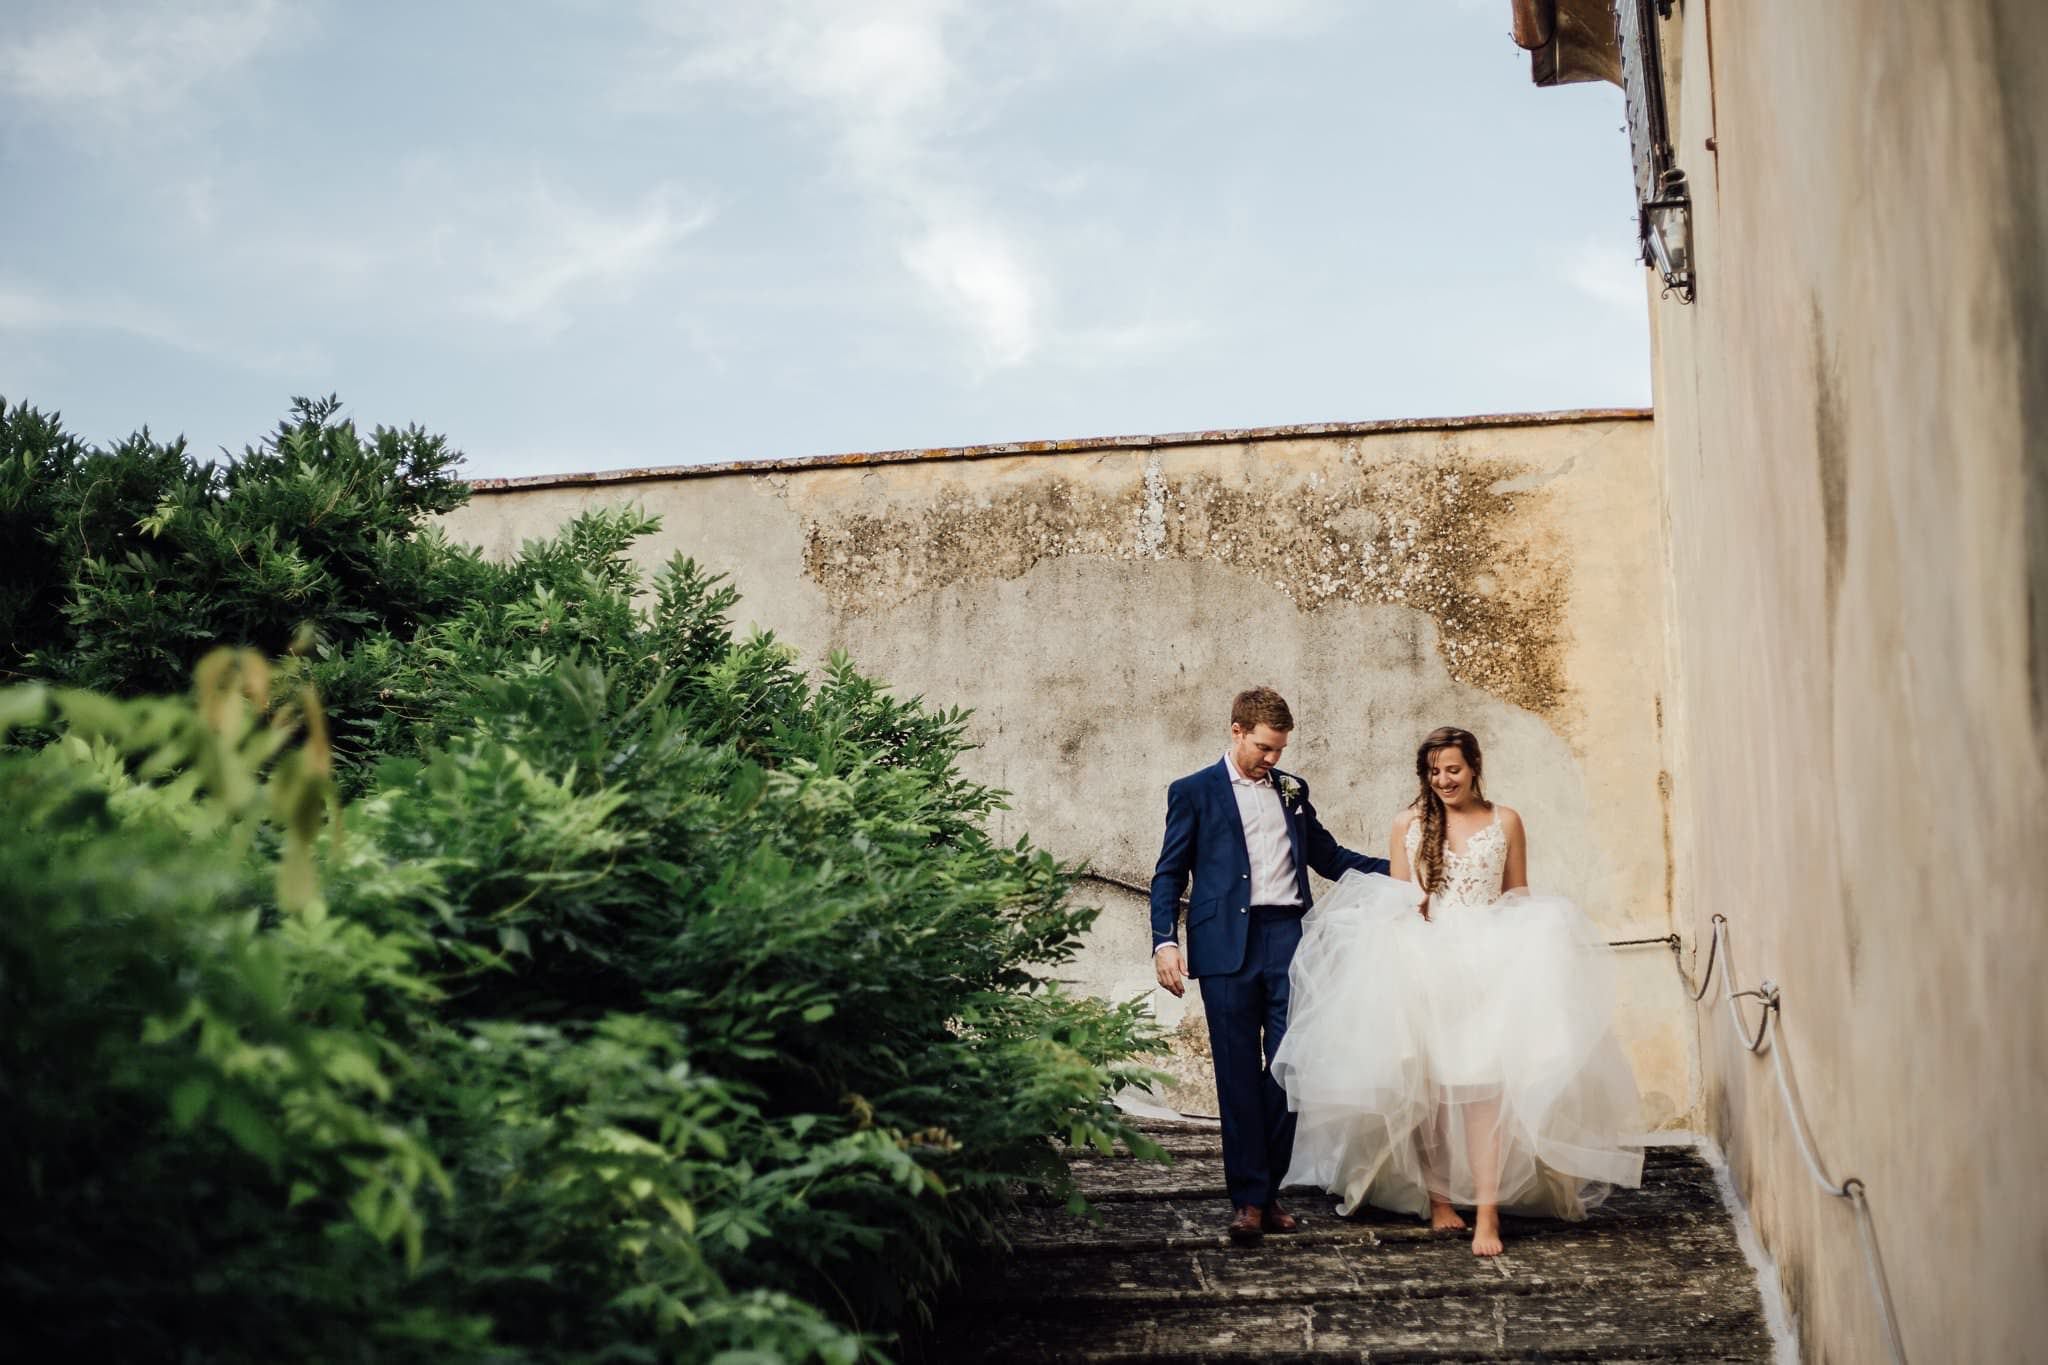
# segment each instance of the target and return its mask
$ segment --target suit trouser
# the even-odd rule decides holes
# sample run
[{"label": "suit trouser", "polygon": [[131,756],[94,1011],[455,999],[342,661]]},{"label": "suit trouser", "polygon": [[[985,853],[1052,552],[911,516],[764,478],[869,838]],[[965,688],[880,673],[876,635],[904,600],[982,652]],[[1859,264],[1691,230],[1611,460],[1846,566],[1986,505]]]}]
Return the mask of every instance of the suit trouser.
[{"label": "suit trouser", "polygon": [[1199,978],[1216,1081],[1226,1179],[1232,1206],[1272,1204],[1291,1160],[1296,1123],[1283,1091],[1270,1075],[1269,1064],[1285,1033],[1289,1003],[1289,968],[1302,934],[1300,908],[1250,908],[1244,961],[1236,972]]}]

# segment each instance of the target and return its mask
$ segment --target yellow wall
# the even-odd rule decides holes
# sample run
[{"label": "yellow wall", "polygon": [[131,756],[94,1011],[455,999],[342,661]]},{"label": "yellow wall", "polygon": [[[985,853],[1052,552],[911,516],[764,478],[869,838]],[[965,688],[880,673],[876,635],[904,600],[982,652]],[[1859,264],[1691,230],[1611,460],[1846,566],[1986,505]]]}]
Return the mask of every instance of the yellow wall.
[{"label": "yellow wall", "polygon": [[[1160,844],[1167,782],[1220,756],[1234,691],[1264,681],[1290,697],[1299,725],[1287,765],[1308,779],[1324,822],[1353,847],[1382,853],[1395,812],[1414,795],[1413,746],[1436,725],[1465,724],[1487,744],[1489,792],[1521,810],[1531,829],[1533,882],[1574,895],[1619,939],[1670,932],[1668,826],[1660,726],[1665,590],[1650,425],[1639,412],[1457,424],[1402,424],[1105,444],[1033,453],[939,452],[936,457],[738,468],[624,482],[540,481],[487,490],[448,520],[453,533],[503,555],[591,503],[634,502],[662,515],[664,530],[641,548],[650,566],[681,550],[735,577],[743,617],[773,629],[815,662],[837,648],[904,691],[975,709],[970,772],[1015,794],[999,830],[1133,882],[1147,883]],[[1625,955],[1621,1025],[1655,1124],[1686,1122],[1693,1092],[1691,1030],[1668,952],[1645,948]],[[1072,974],[1079,987],[1118,999],[1153,990],[1144,901],[1092,883],[1106,913]],[[1184,1038],[1174,1099],[1191,1111],[1213,1111],[1198,1019],[1161,991],[1154,1007]]]},{"label": "yellow wall", "polygon": [[[1694,187],[1700,282],[1695,306],[1653,298],[1656,402],[1670,558],[1674,768],[1681,922],[1704,941],[1709,914],[1726,913],[1746,985],[1770,977],[1784,990],[1783,1039],[1833,1173],[1867,1181],[1914,1361],[2041,1360],[2038,1294],[2048,1282],[2048,1202],[2034,1176],[2048,1143],[2048,826],[2042,703],[2048,578],[2048,6],[2029,0],[1905,4],[1887,0],[1682,0],[1666,29],[1677,157]],[[1847,1207],[1820,1194],[1801,1167],[1766,1066],[1744,1054],[1719,1013],[1700,1017],[1704,1112],[1782,1269],[1808,1361],[1879,1361],[1884,1350]]]}]

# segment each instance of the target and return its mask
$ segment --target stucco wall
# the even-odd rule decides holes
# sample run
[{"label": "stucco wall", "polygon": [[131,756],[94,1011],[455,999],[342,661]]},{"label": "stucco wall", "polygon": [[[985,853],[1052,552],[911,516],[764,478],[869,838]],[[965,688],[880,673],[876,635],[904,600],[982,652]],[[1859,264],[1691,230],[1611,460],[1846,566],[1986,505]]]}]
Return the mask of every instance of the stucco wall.
[{"label": "stucco wall", "polygon": [[[1685,0],[1666,28],[1678,162],[1691,173],[1700,261],[1697,304],[1655,301],[1657,430],[1670,541],[1680,917],[1689,940],[1725,912],[1746,985],[1771,977],[1784,990],[1783,1041],[1832,1173],[1866,1180],[1914,1361],[2040,1360],[2038,1292],[2048,1280],[2047,1200],[2037,1179],[2048,1121],[2048,893],[2041,692],[2048,572],[2048,11],[2036,0],[1907,5],[1877,0],[1804,0],[1796,5]],[[1767,1068],[1743,1052],[1720,1013],[1700,1018],[1705,1110],[1783,1273],[1808,1361],[1859,1362],[1885,1358],[1849,1210],[1821,1193],[1804,1172]]]},{"label": "stucco wall", "polygon": [[[1166,783],[1221,754],[1234,691],[1264,681],[1289,696],[1299,723],[1286,766],[1307,778],[1323,820],[1353,847],[1383,853],[1394,815],[1414,793],[1413,746],[1433,726],[1471,727],[1487,745],[1489,792],[1521,810],[1532,833],[1531,880],[1579,898],[1617,938],[1666,934],[1671,924],[1660,710],[1665,591],[1648,421],[1629,412],[1447,424],[1398,423],[740,467],[613,480],[527,481],[488,487],[450,520],[451,533],[503,555],[587,505],[631,502],[661,515],[664,529],[640,548],[650,568],[679,549],[734,577],[744,619],[772,629],[814,661],[839,648],[899,690],[975,709],[973,775],[1014,793],[1000,831],[1135,883],[1148,882],[1162,832]],[[1666,951],[1626,953],[1621,1027],[1655,1124],[1682,1121],[1693,1093],[1690,1025]],[[1106,912],[1073,975],[1084,988],[1119,999],[1149,991],[1163,1020],[1184,1027],[1182,1107],[1211,1113],[1198,1020],[1152,984],[1146,912],[1141,898],[1089,883]]]}]

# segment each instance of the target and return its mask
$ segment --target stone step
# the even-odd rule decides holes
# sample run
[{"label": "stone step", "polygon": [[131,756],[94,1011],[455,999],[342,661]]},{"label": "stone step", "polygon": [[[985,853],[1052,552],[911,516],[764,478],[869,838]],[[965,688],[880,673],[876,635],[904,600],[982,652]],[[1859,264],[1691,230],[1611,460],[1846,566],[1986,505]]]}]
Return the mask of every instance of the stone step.
[{"label": "stone step", "polygon": [[1606,1293],[1531,1291],[1474,1296],[1378,1296],[1294,1303],[1220,1303],[1135,1307],[1115,1313],[1087,1313],[1052,1305],[980,1316],[942,1339],[934,1360],[1030,1362],[1146,1362],[1150,1365],[1236,1359],[1271,1361],[1716,1361],[1768,1362],[1772,1345],[1754,1309],[1706,1287],[1682,1290],[1652,1282],[1638,1295],[1632,1283],[1615,1284]]},{"label": "stone step", "polygon": [[[1181,1152],[1169,1163],[1137,1159],[1126,1155],[1074,1154],[1067,1157],[1069,1169],[1091,1201],[1181,1196],[1223,1198],[1225,1185],[1221,1149]],[[1645,1155],[1645,1181],[1673,1183],[1692,1179],[1711,1187],[1713,1180],[1711,1169],[1689,1148],[1655,1148]]]},{"label": "stone step", "polygon": [[[1145,1120],[1134,1125],[1152,1141],[1174,1156],[1191,1155],[1221,1155],[1221,1130],[1215,1124],[1173,1123]],[[1644,1147],[1646,1161],[1697,1157],[1697,1148],[1686,1138],[1667,1139],[1661,1136]],[[1132,1159],[1127,1151],[1120,1149],[1110,1158],[1093,1149],[1077,1148],[1068,1150],[1067,1155],[1075,1159]]]},{"label": "stone step", "polygon": [[1153,1120],[1140,1120],[1134,1125],[1150,1139],[1170,1152],[1191,1151],[1220,1151],[1220,1126],[1214,1123],[1200,1122],[1184,1122],[1172,1123]]},{"label": "stone step", "polygon": [[[1123,1199],[1097,1199],[1089,1217],[1076,1216],[1061,1205],[1029,1204],[1017,1208],[1004,1223],[1011,1250],[1020,1255],[1058,1255],[1085,1247],[1189,1250],[1228,1244],[1224,1229],[1230,1215],[1227,1198],[1221,1185],[1195,1192],[1175,1191]],[[1503,1218],[1507,1235],[1555,1236],[1625,1218],[1636,1223],[1658,1220],[1667,1225],[1725,1221],[1727,1216],[1712,1181],[1686,1173],[1670,1179],[1647,1179],[1643,1189],[1617,1191],[1582,1223]],[[1418,1239],[1434,1236],[1425,1224],[1409,1216],[1369,1208],[1354,1218],[1339,1217],[1321,1194],[1305,1190],[1294,1197],[1293,1209],[1303,1218],[1303,1230],[1294,1236],[1310,1240],[1357,1241]]]},{"label": "stone step", "polygon": [[1507,1253],[1490,1261],[1470,1255],[1469,1235],[1416,1229],[1420,1236],[1345,1238],[1271,1237],[1255,1250],[1230,1246],[1183,1249],[1084,1247],[1060,1256],[1009,1257],[968,1278],[963,1301],[1012,1306],[1049,1300],[1079,1306],[1212,1301],[1216,1299],[1284,1301],[1338,1297],[1480,1295],[1601,1286],[1622,1266],[1636,1267],[1635,1278],[1672,1281],[1705,1274],[1747,1276],[1747,1262],[1727,1223],[1704,1220],[1677,1226],[1661,1221],[1582,1225],[1575,1235],[1558,1235],[1538,1224],[1506,1226]]},{"label": "stone step", "polygon": [[[1188,1200],[1169,1200],[1098,1206],[1101,1213],[1117,1215],[1097,1223],[1076,1217],[1059,1208],[1020,1209],[1004,1225],[1012,1253],[1024,1257],[1059,1256],[1084,1248],[1135,1250],[1194,1250],[1231,1245],[1223,1231],[1230,1212],[1219,1197]],[[1317,1215],[1311,1210],[1295,1240],[1311,1242],[1355,1242],[1425,1240],[1438,1235],[1415,1219],[1381,1222]],[[1675,1229],[1725,1220],[1726,1213],[1648,1195],[1628,1212],[1631,1221]],[[1503,1236],[1526,1238],[1570,1234],[1594,1227],[1619,1216],[1603,1208],[1578,1225],[1503,1217]]]},{"label": "stone step", "polygon": [[1466,1234],[1433,1232],[1416,1219],[1375,1210],[1340,1219],[1322,1191],[1296,1191],[1289,1203],[1305,1219],[1302,1231],[1246,1249],[1229,1244],[1219,1138],[1213,1125],[1146,1122],[1140,1126],[1174,1157],[1170,1164],[1086,1151],[1069,1153],[1070,1169],[1093,1207],[1085,1219],[1049,1202],[1025,1202],[1004,1221],[1004,1248],[964,1272],[962,1290],[912,1357],[925,1362],[1126,1362],[1162,1365],[1253,1359],[1286,1362],[1572,1360],[1609,1362],[1770,1361],[1773,1355],[1754,1275],[1735,1237],[1713,1170],[1690,1145],[1657,1146],[1646,1151],[1644,1188],[1617,1191],[1584,1222],[1504,1218],[1505,1256],[1475,1259]]}]

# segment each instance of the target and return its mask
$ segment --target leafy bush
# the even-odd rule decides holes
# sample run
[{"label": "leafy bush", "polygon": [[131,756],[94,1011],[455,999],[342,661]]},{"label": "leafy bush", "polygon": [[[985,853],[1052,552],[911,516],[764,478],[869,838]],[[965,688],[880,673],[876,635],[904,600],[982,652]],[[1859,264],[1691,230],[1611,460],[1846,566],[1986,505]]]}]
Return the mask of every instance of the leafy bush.
[{"label": "leafy bush", "polygon": [[193,457],[182,439],[162,444],[143,430],[109,451],[82,447],[52,418],[0,398],[0,520],[19,555],[0,594],[13,670],[124,696],[182,691],[198,659],[219,643],[248,646],[272,657],[298,646],[332,653],[380,631],[402,638],[465,601],[488,572],[476,552],[450,546],[429,519],[466,502],[468,489],[453,474],[460,454],[418,427],[359,435],[353,423],[337,420],[338,399],[300,399],[274,434],[236,459],[213,465]]},{"label": "leafy bush", "polygon": [[[435,997],[406,940],[330,916],[295,867],[309,854],[325,789],[315,750],[291,749],[288,713],[266,724],[247,693],[267,696],[261,665],[219,657],[203,669],[195,702],[127,701],[29,686],[0,693],[0,728],[56,725],[63,738],[35,752],[0,756],[0,791],[16,823],[1,847],[0,1084],[10,1156],[3,1278],[17,1343],[37,1336],[126,1360],[210,1357],[216,1343],[262,1343],[278,1357],[319,1358],[326,1332],[371,1322],[369,1287],[392,1276],[383,1244],[394,1240],[416,1258],[423,1243],[422,1197],[451,1190],[438,1158],[395,1106],[395,1073],[404,1068],[370,1008]],[[351,1225],[327,1217],[328,1201],[357,1213]],[[267,851],[281,826],[287,847],[281,861]]]},{"label": "leafy bush", "polygon": [[[1000,847],[985,832],[1000,796],[959,774],[966,716],[899,699],[837,658],[813,681],[772,637],[734,638],[729,587],[685,558],[665,566],[646,597],[628,551],[653,524],[631,512],[591,513],[502,566],[445,545],[425,520],[459,495],[437,440],[340,433],[329,409],[304,405],[270,447],[214,475],[139,437],[109,455],[68,446],[23,408],[7,416],[13,461],[34,438],[57,485],[20,501],[63,552],[116,504],[181,536],[149,562],[186,604],[168,608],[96,553],[66,560],[61,592],[24,578],[19,619],[54,628],[21,661],[134,699],[36,685],[0,693],[0,726],[31,744],[0,755],[0,790],[19,826],[0,847],[0,1098],[20,1177],[0,1277],[50,1347],[147,1360],[857,1360],[915,1317],[1019,1185],[1061,1190],[1065,1173],[1046,1137],[1145,1146],[1110,1103],[1150,1036],[1137,1010],[1066,997],[1041,977],[1071,954],[1093,911],[1068,905],[1069,872],[1024,842]],[[204,656],[189,700],[137,697],[196,646],[246,639],[271,652],[311,624],[313,645],[268,671],[254,654]],[[278,557],[307,566],[298,605],[272,603]]]}]

